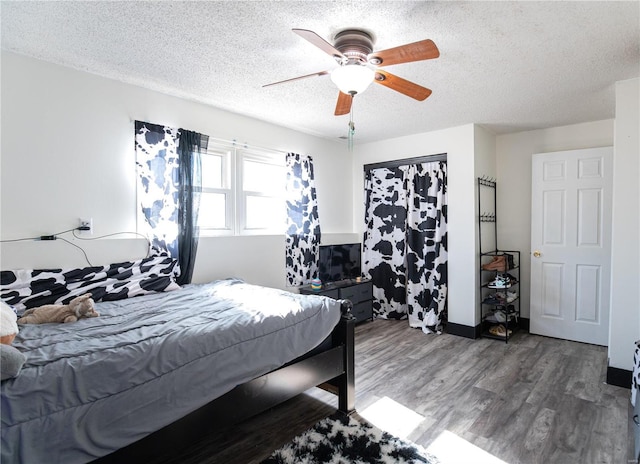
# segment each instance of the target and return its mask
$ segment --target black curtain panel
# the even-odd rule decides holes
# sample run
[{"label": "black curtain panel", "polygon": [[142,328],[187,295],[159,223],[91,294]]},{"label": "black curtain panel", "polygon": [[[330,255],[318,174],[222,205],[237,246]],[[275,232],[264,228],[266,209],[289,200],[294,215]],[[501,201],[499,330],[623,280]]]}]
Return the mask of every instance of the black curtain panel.
[{"label": "black curtain panel", "polygon": [[202,186],[200,154],[206,152],[208,145],[208,136],[186,130],[180,129],[179,141],[177,150],[179,163],[179,201],[180,207],[178,211],[178,256],[181,272],[177,282],[181,285],[191,282],[197,253],[199,232],[198,223],[198,216]]}]

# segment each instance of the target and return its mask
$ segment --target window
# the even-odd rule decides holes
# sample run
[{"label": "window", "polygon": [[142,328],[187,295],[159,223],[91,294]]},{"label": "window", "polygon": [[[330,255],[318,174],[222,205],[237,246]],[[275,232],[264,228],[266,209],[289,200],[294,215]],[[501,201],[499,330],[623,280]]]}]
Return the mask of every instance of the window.
[{"label": "window", "polygon": [[202,191],[199,214],[199,224],[202,235],[239,235],[284,234],[286,209],[284,204],[285,174],[284,155],[267,153],[256,150],[243,149],[210,143],[208,152],[202,155]]},{"label": "window", "polygon": [[233,223],[233,216],[234,194],[231,178],[233,157],[233,152],[223,147],[210,144],[207,153],[201,155],[202,183],[202,191],[198,216],[198,223],[201,235],[220,234],[233,234],[234,230]]}]

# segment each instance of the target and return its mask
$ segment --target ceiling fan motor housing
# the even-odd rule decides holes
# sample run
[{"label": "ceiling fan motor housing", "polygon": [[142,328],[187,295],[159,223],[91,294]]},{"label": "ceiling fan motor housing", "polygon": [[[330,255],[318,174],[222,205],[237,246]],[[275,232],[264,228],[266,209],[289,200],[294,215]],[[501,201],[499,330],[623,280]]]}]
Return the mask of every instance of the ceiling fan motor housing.
[{"label": "ceiling fan motor housing", "polygon": [[[334,47],[347,57],[349,63],[353,63],[366,64],[368,55],[373,51],[374,40],[372,35],[362,30],[354,29],[347,29],[336,34],[334,41]],[[341,57],[336,57],[341,64],[347,64],[342,62]]]}]

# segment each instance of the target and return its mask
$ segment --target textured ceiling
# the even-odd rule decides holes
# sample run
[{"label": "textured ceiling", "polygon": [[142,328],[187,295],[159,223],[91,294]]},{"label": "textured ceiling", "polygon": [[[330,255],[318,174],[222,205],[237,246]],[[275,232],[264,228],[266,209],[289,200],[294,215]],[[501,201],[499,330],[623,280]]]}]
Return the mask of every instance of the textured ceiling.
[{"label": "textured ceiling", "polygon": [[375,83],[353,101],[356,141],[372,141],[478,122],[498,134],[614,118],[614,82],[640,76],[640,2],[578,2],[574,1],[528,2],[247,1],[156,2],[152,1],[107,2],[87,1],[43,2],[1,1],[3,49],[197,101],[320,136],[334,139],[346,135],[349,116],[333,116],[338,91],[327,75],[264,88],[263,84],[334,68],[337,64],[331,57],[290,31],[294,28],[310,29],[331,42],[336,32],[349,27],[368,29],[376,35],[376,51],[428,38],[436,42],[441,54],[438,59],[391,66],[384,69],[433,90],[433,94],[421,103]]}]

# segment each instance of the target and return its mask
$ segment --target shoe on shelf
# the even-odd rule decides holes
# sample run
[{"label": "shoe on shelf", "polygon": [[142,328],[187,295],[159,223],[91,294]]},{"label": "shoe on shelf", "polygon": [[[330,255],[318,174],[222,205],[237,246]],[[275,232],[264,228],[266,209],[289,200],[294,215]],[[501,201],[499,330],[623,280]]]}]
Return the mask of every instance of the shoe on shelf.
[{"label": "shoe on shelf", "polygon": [[514,320],[517,324],[518,322],[518,313],[516,313],[515,306],[513,305],[508,305],[507,308],[507,314],[510,320]]},{"label": "shoe on shelf", "polygon": [[499,325],[495,325],[490,328],[489,331],[490,334],[496,336],[503,338],[507,336],[511,336],[512,332],[510,329],[507,333],[507,329],[501,324]]},{"label": "shoe on shelf", "polygon": [[511,285],[513,283],[510,278],[508,274],[504,273],[502,273],[501,272],[500,277],[507,282],[507,284]]},{"label": "shoe on shelf", "polygon": [[502,321],[498,321],[496,317],[494,312],[489,312],[484,316],[484,320],[490,323],[495,324],[496,324]]},{"label": "shoe on shelf", "polygon": [[489,312],[485,317],[485,321],[496,324],[502,323],[506,322],[507,318],[504,312],[500,310],[496,310],[496,311]]},{"label": "shoe on shelf", "polygon": [[502,273],[503,278],[507,279],[509,280],[511,284],[516,284],[518,281],[518,279],[512,275],[508,273],[504,273],[503,275]]},{"label": "shoe on shelf", "polygon": [[503,256],[505,256],[507,260],[507,269],[512,269],[515,267],[514,262],[514,257],[513,255],[505,252]]},{"label": "shoe on shelf", "polygon": [[504,303],[510,303],[514,301],[517,297],[517,293],[508,291],[507,292],[497,291],[499,292],[495,292],[492,296],[493,296]]},{"label": "shoe on shelf", "polygon": [[504,300],[499,298],[494,295],[490,295],[486,297],[481,301],[485,304],[494,305],[502,305],[506,304]]},{"label": "shoe on shelf", "polygon": [[494,280],[490,282],[487,286],[488,288],[501,289],[505,289],[510,287],[510,282],[505,279],[502,275],[497,275]]},{"label": "shoe on shelf", "polygon": [[507,259],[504,255],[493,256],[492,261],[481,266],[483,270],[492,270],[501,272],[505,272],[507,269]]},{"label": "shoe on shelf", "polygon": [[[503,256],[498,255],[494,255],[490,258],[492,259],[489,263],[485,263],[483,266],[483,268],[489,265],[498,261],[501,261],[503,258]],[[487,256],[485,257],[489,257],[490,256]]]}]

